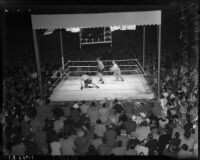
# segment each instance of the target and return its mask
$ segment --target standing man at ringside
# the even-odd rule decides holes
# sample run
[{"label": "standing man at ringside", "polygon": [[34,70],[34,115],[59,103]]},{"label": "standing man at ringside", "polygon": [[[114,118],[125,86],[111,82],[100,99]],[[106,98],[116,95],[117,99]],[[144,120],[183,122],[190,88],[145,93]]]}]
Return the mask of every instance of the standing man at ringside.
[{"label": "standing man at ringside", "polygon": [[103,82],[101,83],[103,84],[104,83],[103,79],[103,75],[104,67],[105,69],[103,62],[99,59],[101,58],[97,58],[97,63],[98,69],[97,67],[98,75],[100,79],[99,81]]},{"label": "standing man at ringside", "polygon": [[117,81],[119,78],[123,81],[124,81],[123,77],[121,75],[121,71],[119,67],[118,66],[115,61],[112,61],[113,66],[109,69],[114,73],[114,75],[116,78]]}]

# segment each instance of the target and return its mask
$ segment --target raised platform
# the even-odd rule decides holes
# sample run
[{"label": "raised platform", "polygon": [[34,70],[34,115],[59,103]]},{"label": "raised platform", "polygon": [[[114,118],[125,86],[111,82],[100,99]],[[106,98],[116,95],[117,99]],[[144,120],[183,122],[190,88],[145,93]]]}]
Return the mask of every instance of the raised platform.
[{"label": "raised platform", "polygon": [[80,82],[80,77],[70,77],[70,78],[59,83],[57,87],[54,89],[53,94],[49,97],[52,102],[73,101],[79,101],[86,100],[84,101],[98,100],[102,100],[106,98],[109,100],[114,99],[116,98],[120,100],[124,100],[129,98],[136,99],[154,99],[154,95],[150,89],[146,81],[141,76],[137,75],[122,75],[125,80],[124,82],[120,81],[115,81],[115,77],[113,76],[104,76],[104,81],[106,82],[102,85],[99,81],[99,77],[95,76],[92,76],[93,82],[99,86],[100,87],[99,89],[93,88],[85,88],[82,90],[79,88],[81,87]]}]

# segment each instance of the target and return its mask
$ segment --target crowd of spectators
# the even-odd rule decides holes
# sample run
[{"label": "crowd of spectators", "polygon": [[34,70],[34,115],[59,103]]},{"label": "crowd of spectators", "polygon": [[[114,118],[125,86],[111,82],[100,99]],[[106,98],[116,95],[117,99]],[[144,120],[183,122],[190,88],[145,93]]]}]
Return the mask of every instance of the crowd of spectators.
[{"label": "crowd of spectators", "polygon": [[[62,107],[51,104],[48,98],[51,93],[52,81],[51,76],[58,66],[50,64],[41,67],[44,92],[44,99],[40,100],[39,89],[36,70],[32,65],[25,65],[18,63],[5,67],[3,73],[3,87],[4,99],[2,115],[3,131],[3,154],[8,155],[139,155],[164,155],[172,157],[197,157],[198,152],[198,71],[191,64],[186,62],[182,64],[174,64],[169,68],[161,66],[161,99],[148,101],[146,100],[107,100],[88,102],[84,101],[67,103]],[[148,76],[153,77],[148,83],[155,89],[157,87],[156,70],[156,64],[151,62],[146,64],[146,69]]]}]

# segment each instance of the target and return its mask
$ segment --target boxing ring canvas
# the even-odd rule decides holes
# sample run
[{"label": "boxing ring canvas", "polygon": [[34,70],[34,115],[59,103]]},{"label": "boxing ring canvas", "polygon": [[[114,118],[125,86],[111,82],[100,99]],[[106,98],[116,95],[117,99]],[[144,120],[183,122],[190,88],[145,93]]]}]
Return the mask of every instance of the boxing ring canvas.
[{"label": "boxing ring canvas", "polygon": [[149,87],[145,79],[144,79],[138,75],[122,75],[125,80],[124,82],[120,81],[115,81],[115,77],[111,75],[108,75],[103,77],[105,82],[106,83],[102,84],[99,82],[99,78],[96,76],[91,76],[94,83],[98,85],[101,88],[85,88],[82,90],[79,88],[81,87],[80,82],[80,77],[69,77],[69,79],[64,80],[60,82],[54,90],[51,96],[50,95],[50,100],[54,102],[69,101],[80,101],[84,100],[88,101],[93,100],[103,100],[106,98],[109,100],[117,98],[117,99],[122,100],[130,98],[135,99],[151,99],[155,98],[153,93]]}]

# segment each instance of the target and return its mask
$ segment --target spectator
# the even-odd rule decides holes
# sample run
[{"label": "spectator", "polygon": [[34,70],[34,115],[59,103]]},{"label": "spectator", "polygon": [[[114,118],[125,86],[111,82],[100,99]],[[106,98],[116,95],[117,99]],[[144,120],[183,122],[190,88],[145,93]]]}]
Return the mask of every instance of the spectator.
[{"label": "spectator", "polygon": [[142,141],[147,138],[148,134],[151,133],[150,128],[148,125],[149,124],[145,121],[143,121],[139,127],[137,127],[135,132],[137,136],[137,138],[141,141]]},{"label": "spectator", "polygon": [[101,123],[106,123],[108,120],[111,113],[111,109],[113,106],[112,105],[112,101],[110,101],[109,105],[107,102],[103,103],[100,109],[99,108],[99,112],[100,120],[103,122]]},{"label": "spectator", "polygon": [[113,148],[111,152],[112,153],[115,155],[124,155],[126,150],[126,147],[123,146],[123,142],[122,141],[118,141],[117,143],[117,147]]},{"label": "spectator", "polygon": [[167,144],[169,144],[170,139],[171,139],[170,135],[165,131],[167,130],[161,130],[161,134],[159,138],[158,144],[159,148],[159,154],[163,154],[162,153],[165,148]]},{"label": "spectator", "polygon": [[57,140],[50,143],[51,151],[51,155],[55,156],[56,154],[57,156],[61,155],[61,144],[58,139]]},{"label": "spectator", "polygon": [[91,143],[95,148],[97,151],[100,145],[101,145],[103,140],[101,139],[103,138],[99,137],[95,134],[94,133],[92,143]]},{"label": "spectator", "polygon": [[148,147],[149,151],[148,155],[153,155],[153,152],[158,149],[158,141],[154,139],[153,140],[153,135],[150,133],[148,136],[147,142],[146,142],[145,146]]},{"label": "spectator", "polygon": [[136,156],[137,155],[137,151],[135,149],[136,144],[131,144],[129,148],[126,150],[125,155],[130,156]]},{"label": "spectator", "polygon": [[11,155],[16,155],[20,156],[25,155],[26,149],[26,147],[23,141],[24,140],[20,140],[20,142],[12,146],[12,150],[11,148],[12,152],[11,150]]},{"label": "spectator", "polygon": [[193,138],[191,137],[191,133],[188,131],[186,131],[183,136],[180,137],[181,141],[181,144],[179,145],[187,144],[189,152],[191,150],[192,150],[194,143],[195,143]]},{"label": "spectator", "polygon": [[172,158],[176,158],[177,156],[177,148],[179,147],[174,144],[170,143],[168,144],[167,144],[163,152],[163,155],[168,156]]},{"label": "spectator", "polygon": [[80,130],[77,132],[77,136],[78,136],[75,140],[74,142],[76,149],[78,155],[85,155],[88,151],[88,147],[90,146],[91,142],[90,135],[88,131],[86,132],[82,131],[84,130]]},{"label": "spectator", "polygon": [[75,102],[73,105],[73,106],[70,111],[70,119],[76,124],[78,124],[80,120],[81,117],[81,113],[78,103]]},{"label": "spectator", "polygon": [[99,149],[99,155],[104,155],[102,156],[109,155],[110,155],[112,150],[112,147],[106,144],[106,139],[103,139],[101,146],[100,144],[98,151]]},{"label": "spectator", "polygon": [[167,116],[162,116],[159,120],[159,126],[164,129],[166,124],[170,123],[169,122],[168,118],[165,117]]},{"label": "spectator", "polygon": [[88,152],[85,154],[88,155],[94,156],[98,155],[98,152],[93,145],[90,145],[88,149]]},{"label": "spectator", "polygon": [[89,107],[89,105],[87,105],[85,101],[82,101],[82,103],[80,107],[81,112],[82,114],[86,114]]},{"label": "spectator", "polygon": [[[149,152],[149,149],[145,146],[144,146],[143,142],[141,143],[137,143],[137,146],[136,144],[135,150],[136,150],[138,155],[144,155],[147,156]],[[141,153],[142,153],[143,154],[141,154]]]},{"label": "spectator", "polygon": [[129,139],[129,138],[125,129],[121,129],[121,133],[118,137],[117,135],[117,139],[118,143],[120,140],[122,142],[122,146],[125,147],[127,147]]},{"label": "spectator", "polygon": [[90,107],[87,111],[87,114],[90,120],[92,126],[93,124],[93,127],[96,123],[96,122],[99,118],[99,109],[96,105],[95,102],[92,102]]},{"label": "spectator", "polygon": [[96,124],[94,130],[94,134],[95,134],[99,137],[103,137],[105,132],[106,132],[106,128],[104,124],[103,125],[100,119],[96,121]]},{"label": "spectator", "polygon": [[117,137],[117,133],[114,129],[110,128],[105,132],[106,143],[108,146],[113,147],[115,146],[116,141]]},{"label": "spectator", "polygon": [[46,155],[47,153],[48,155],[48,148],[47,137],[46,133],[42,130],[38,130],[36,134],[35,135],[35,142],[42,152],[42,153]]},{"label": "spectator", "polygon": [[115,99],[113,103],[113,109],[114,109],[116,113],[123,113],[124,111],[122,104],[116,99]]},{"label": "spectator", "polygon": [[72,156],[75,155],[75,150],[76,148],[74,144],[74,139],[75,141],[76,137],[75,135],[72,135],[68,137],[66,135],[62,141],[61,139],[61,151],[62,155],[68,155]]},{"label": "spectator", "polygon": [[128,135],[129,134],[132,132],[135,132],[137,125],[135,121],[136,117],[135,116],[133,117],[132,115],[132,119],[130,118],[124,123],[124,127]]},{"label": "spectator", "polygon": [[171,143],[175,144],[176,146],[180,146],[181,141],[179,132],[176,132],[175,134],[175,138],[172,138]]},{"label": "spectator", "polygon": [[190,158],[188,159],[192,158],[192,152],[188,151],[188,146],[185,144],[183,144],[177,155],[177,157],[182,159],[183,158]]}]

